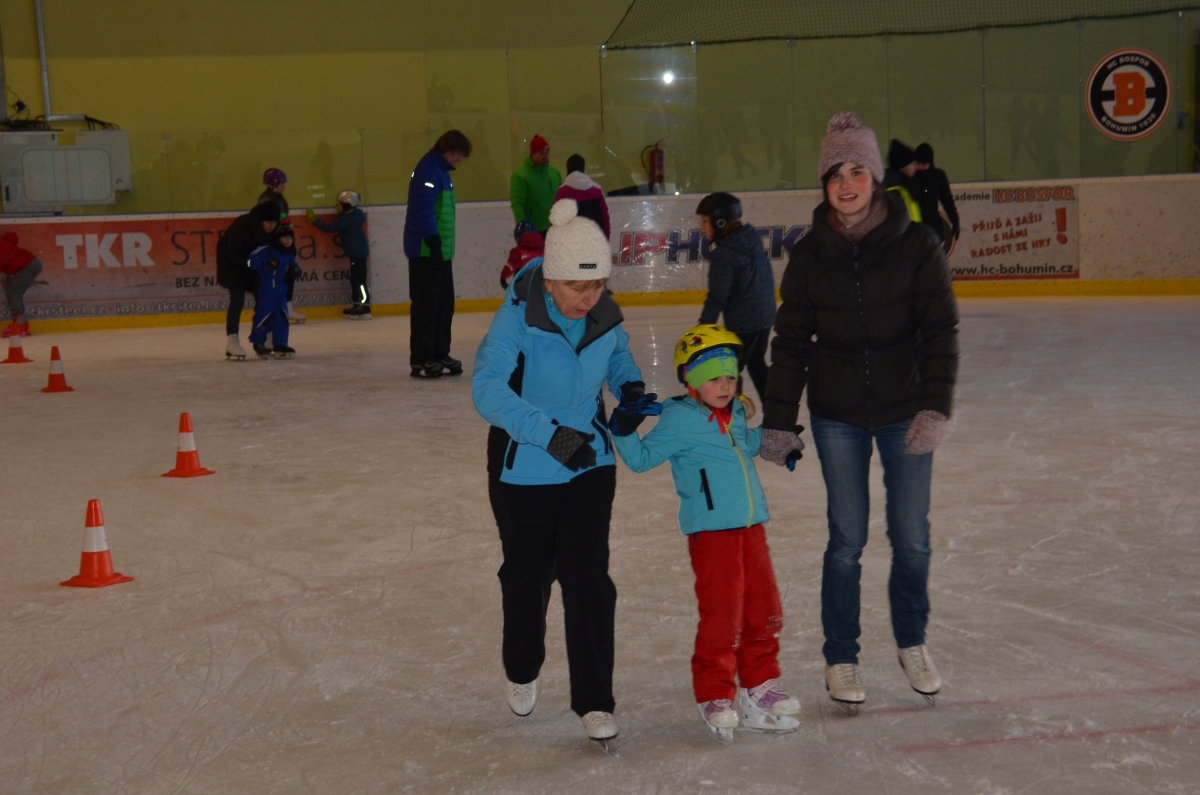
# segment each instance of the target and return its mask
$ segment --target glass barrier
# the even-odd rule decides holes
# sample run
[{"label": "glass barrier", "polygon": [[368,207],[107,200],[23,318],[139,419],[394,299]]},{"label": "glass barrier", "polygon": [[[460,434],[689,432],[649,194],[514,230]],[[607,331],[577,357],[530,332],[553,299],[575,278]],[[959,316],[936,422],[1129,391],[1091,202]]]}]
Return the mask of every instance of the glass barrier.
[{"label": "glass barrier", "polygon": [[[289,173],[287,196],[295,207],[329,207],[341,188],[359,189],[368,204],[404,204],[413,167],[443,131],[457,126],[472,140],[475,153],[453,175],[459,201],[507,200],[512,172],[529,156],[529,140],[537,133],[551,141],[551,162],[563,172],[568,155],[583,154],[589,174],[607,190],[646,186],[652,146],[662,147],[663,184],[673,192],[764,190],[817,186],[816,162],[830,116],[851,109],[877,132],[883,152],[892,136],[914,146],[927,141],[952,180],[1026,180],[1189,171],[1196,167],[1196,53],[1200,43],[1200,12],[1188,10],[1133,18],[948,34],[742,43],[602,52],[593,47],[554,47],[409,53],[378,68],[378,77],[394,86],[386,114],[372,116],[378,126],[310,131],[131,131],[132,191],[120,193],[114,206],[67,208],[70,214],[243,210],[252,205],[262,189],[261,173],[272,165]],[[1172,97],[1161,124],[1137,140],[1121,141],[1101,132],[1089,116],[1085,84],[1106,55],[1124,47],[1152,53],[1169,73]]]}]

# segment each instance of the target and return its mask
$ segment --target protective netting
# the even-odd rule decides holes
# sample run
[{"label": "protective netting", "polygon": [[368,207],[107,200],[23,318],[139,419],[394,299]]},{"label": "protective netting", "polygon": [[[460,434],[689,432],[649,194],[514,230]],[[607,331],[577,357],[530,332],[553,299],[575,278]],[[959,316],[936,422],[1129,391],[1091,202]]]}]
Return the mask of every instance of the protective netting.
[{"label": "protective netting", "polygon": [[672,45],[692,42],[709,43],[772,39],[800,39],[945,32],[992,27],[1016,26],[1140,15],[1200,7],[1200,0],[952,0],[918,0],[911,2],[873,0],[635,0],[606,44],[612,48]]}]

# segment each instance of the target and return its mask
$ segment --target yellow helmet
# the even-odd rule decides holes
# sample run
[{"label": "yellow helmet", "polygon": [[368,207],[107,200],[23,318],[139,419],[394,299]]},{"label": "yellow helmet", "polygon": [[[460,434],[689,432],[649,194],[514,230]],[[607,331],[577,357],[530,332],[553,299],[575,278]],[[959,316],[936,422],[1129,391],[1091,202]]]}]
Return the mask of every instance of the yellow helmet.
[{"label": "yellow helmet", "polygon": [[676,345],[674,353],[674,363],[678,380],[686,385],[685,373],[686,367],[697,354],[719,347],[730,347],[736,355],[740,355],[742,342],[738,336],[722,326],[714,324],[700,324],[686,331]]}]

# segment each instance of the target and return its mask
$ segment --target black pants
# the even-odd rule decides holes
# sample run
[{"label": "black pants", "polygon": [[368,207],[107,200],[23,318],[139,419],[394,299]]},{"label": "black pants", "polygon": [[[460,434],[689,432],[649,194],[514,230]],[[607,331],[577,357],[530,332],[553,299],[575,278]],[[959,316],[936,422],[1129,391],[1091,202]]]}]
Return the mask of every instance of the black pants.
[{"label": "black pants", "polygon": [[750,378],[758,393],[760,405],[765,399],[769,367],[765,362],[765,358],[771,327],[760,331],[749,333],[737,333],[743,344],[739,362],[738,393],[742,394],[742,379],[740,373],[743,368],[749,371]]},{"label": "black pants", "polygon": [[229,288],[230,297],[229,306],[227,311],[226,328],[227,335],[235,335],[239,333],[240,319],[240,315],[244,308],[246,291],[241,289]]},{"label": "black pants", "polygon": [[455,294],[451,260],[441,261],[423,257],[409,260],[409,290],[411,303],[410,318],[410,365],[419,365],[429,362],[440,361],[449,356],[451,341],[451,328],[455,305]]},{"label": "black pants", "polygon": [[489,495],[501,538],[504,561],[498,573],[502,589],[503,629],[502,658],[508,680],[523,684],[538,678],[545,656],[546,612],[556,574],[562,591],[572,710],[581,716],[592,711],[613,712],[615,705],[612,690],[616,589],[608,574],[608,534],[615,488],[615,466],[604,466],[587,471],[565,484],[541,486],[514,486],[489,477]]},{"label": "black pants", "polygon": [[370,299],[367,287],[367,261],[366,257],[352,258],[350,260],[350,279],[352,287],[352,304],[370,305]]}]

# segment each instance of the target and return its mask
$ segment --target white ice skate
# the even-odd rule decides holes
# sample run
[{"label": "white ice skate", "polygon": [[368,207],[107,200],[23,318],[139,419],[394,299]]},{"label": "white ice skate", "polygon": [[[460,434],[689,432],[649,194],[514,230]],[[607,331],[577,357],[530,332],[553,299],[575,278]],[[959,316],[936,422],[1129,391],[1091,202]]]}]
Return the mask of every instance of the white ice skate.
[{"label": "white ice skate", "polygon": [[935,698],[942,685],[942,681],[925,645],[921,645],[904,649],[898,649],[898,657],[900,664],[908,679],[913,690],[920,694],[930,706],[935,706]]},{"label": "white ice skate", "polygon": [[859,707],[865,700],[865,689],[862,684],[859,675],[859,668],[857,664],[849,663],[845,663],[825,667],[825,676],[826,688],[831,699],[850,715],[857,715]]},{"label": "white ice skate", "polygon": [[507,681],[506,693],[508,704],[513,712],[520,717],[528,716],[533,710],[537,701],[539,688],[537,679],[525,684],[519,684]]},{"label": "white ice skate", "polygon": [[240,346],[237,334],[230,334],[227,338],[226,356],[228,360],[237,361],[244,361],[246,357],[246,353]]},{"label": "white ice skate", "polygon": [[784,733],[795,731],[800,725],[798,720],[791,716],[800,712],[800,701],[793,697],[775,680],[769,680],[752,689],[739,688],[739,704],[744,714],[743,727],[752,730],[769,732]]},{"label": "white ice skate", "polygon": [[733,708],[733,701],[725,698],[698,704],[700,714],[712,736],[719,742],[726,745],[731,744],[734,738],[733,730],[739,726],[739,717],[737,711]]},{"label": "white ice skate", "polygon": [[608,743],[619,735],[618,728],[613,715],[607,712],[599,711],[592,711],[580,717],[589,738],[599,743],[607,754],[609,748]]},{"label": "white ice skate", "polygon": [[307,318],[306,316],[298,312],[294,307],[293,302],[288,301],[286,305],[287,313],[287,318],[290,323],[297,324],[301,324],[305,322]]}]

